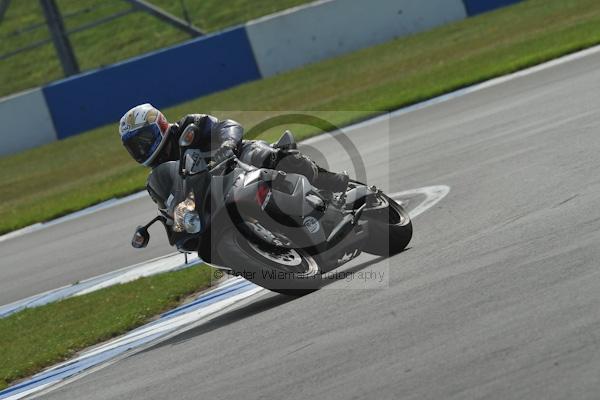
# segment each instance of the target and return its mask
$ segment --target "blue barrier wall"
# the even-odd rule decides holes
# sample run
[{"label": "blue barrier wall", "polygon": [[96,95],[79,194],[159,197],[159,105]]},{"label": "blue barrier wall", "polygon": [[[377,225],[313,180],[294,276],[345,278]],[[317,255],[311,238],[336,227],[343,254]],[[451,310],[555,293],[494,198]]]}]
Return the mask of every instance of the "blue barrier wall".
[{"label": "blue barrier wall", "polygon": [[523,0],[463,0],[468,14],[470,16],[476,15],[482,13],[513,4]]},{"label": "blue barrier wall", "polygon": [[43,88],[59,140],[118,120],[131,106],[141,103],[150,102],[157,107],[166,107],[234,86],[238,84],[261,78],[244,27],[239,28],[200,38],[186,43],[105,68],[56,82]]}]

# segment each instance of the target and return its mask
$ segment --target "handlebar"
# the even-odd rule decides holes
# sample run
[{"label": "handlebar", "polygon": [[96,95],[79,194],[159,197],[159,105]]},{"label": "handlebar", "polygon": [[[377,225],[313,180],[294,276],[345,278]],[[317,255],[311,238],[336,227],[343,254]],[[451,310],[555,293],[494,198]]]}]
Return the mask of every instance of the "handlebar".
[{"label": "handlebar", "polygon": [[256,168],[246,164],[239,160],[237,156],[233,155],[233,156],[217,164],[214,160],[208,163],[208,173],[212,175],[213,175],[213,172],[220,168],[221,168],[226,165],[232,161],[235,161],[239,167],[243,169],[247,172],[254,170]]},{"label": "handlebar", "polygon": [[207,165],[208,168],[207,172],[212,175],[214,171],[226,165],[230,162],[234,160],[238,160],[236,156],[235,155],[231,157],[227,159],[226,159],[219,163],[217,163],[214,161],[210,161]]}]

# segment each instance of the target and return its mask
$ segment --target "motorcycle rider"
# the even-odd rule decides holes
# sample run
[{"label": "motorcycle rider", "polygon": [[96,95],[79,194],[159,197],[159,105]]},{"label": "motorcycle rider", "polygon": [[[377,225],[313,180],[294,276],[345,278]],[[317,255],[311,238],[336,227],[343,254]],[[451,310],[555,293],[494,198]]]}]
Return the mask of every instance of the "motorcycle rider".
[{"label": "motorcycle rider", "polygon": [[[243,162],[261,168],[277,169],[303,175],[316,187],[333,192],[345,192],[349,179],[347,175],[330,172],[317,166],[309,157],[293,150],[272,148],[267,142],[256,140],[243,140],[243,128],[239,123],[228,119],[220,121],[216,117],[205,114],[190,114],[185,116],[176,123],[170,124],[162,113],[150,104],[146,103],[137,106],[126,112],[120,121],[119,130],[122,143],[129,153],[138,163],[153,168],[166,162],[179,160],[180,156],[178,141],[183,131],[190,125],[194,124],[197,133],[191,147],[199,149],[204,152],[210,152],[212,160],[218,163],[235,155]],[[147,185],[148,192],[156,203],[163,196],[157,196],[157,190]]]}]

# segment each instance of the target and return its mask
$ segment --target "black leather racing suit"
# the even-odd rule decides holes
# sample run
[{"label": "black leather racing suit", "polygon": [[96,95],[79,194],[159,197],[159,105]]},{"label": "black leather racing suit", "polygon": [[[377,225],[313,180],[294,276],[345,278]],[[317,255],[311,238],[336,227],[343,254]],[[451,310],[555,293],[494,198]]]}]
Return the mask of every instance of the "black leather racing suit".
[{"label": "black leather racing suit", "polygon": [[[347,183],[347,176],[330,172],[317,166],[309,157],[298,152],[289,152],[271,147],[267,142],[258,140],[243,140],[243,127],[238,123],[230,119],[219,121],[216,117],[204,114],[191,114],[184,117],[169,128],[168,140],[151,166],[153,168],[167,161],[177,161],[180,157],[178,141],[185,128],[193,123],[198,129],[191,147],[206,152],[210,151],[214,155],[229,149],[242,161],[257,167],[282,170],[291,173],[296,173],[306,176],[309,181],[318,188],[330,190],[336,192],[345,190]],[[161,196],[156,196],[161,190],[151,188],[150,181],[146,188],[156,202]]]},{"label": "black leather racing suit", "polygon": [[232,120],[227,120],[219,121],[216,117],[204,114],[188,114],[176,123],[169,126],[168,140],[151,166],[153,168],[167,161],[178,161],[180,156],[178,142],[181,135],[187,126],[193,123],[199,130],[191,147],[199,149],[204,152],[216,152],[219,148],[225,144],[232,146],[235,154],[239,156],[241,149],[243,131],[243,127],[238,123]]}]

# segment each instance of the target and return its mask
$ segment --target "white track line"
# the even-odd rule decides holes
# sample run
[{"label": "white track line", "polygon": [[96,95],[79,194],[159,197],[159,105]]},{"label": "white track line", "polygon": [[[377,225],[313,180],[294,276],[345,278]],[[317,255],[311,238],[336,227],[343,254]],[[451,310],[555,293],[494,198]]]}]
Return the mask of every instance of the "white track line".
[{"label": "white track line", "polygon": [[411,218],[413,219],[431,208],[444,198],[450,191],[450,187],[445,185],[439,185],[435,186],[431,186],[403,191],[394,193],[388,196],[398,201],[417,195],[424,195],[426,198],[415,207],[408,211]]},{"label": "white track line", "polygon": [[164,340],[177,333],[188,329],[200,321],[207,320],[216,313],[266,290],[240,278],[232,278],[210,291],[200,295],[196,300],[191,303],[182,305],[176,309],[161,315],[159,319],[142,326],[122,336],[85,351],[74,358],[47,369],[24,381],[0,391],[0,399],[8,399],[15,400],[47,390],[68,380],[75,379],[87,371],[107,365],[119,358],[137,351]]},{"label": "white track line", "polygon": [[0,243],[7,240],[41,230],[62,223],[76,219],[104,210],[130,202],[136,200],[140,199],[146,196],[146,191],[142,191],[119,199],[114,198],[84,209],[47,222],[37,223],[0,236]]},{"label": "white track line", "polygon": [[201,260],[196,256],[188,255],[188,264],[185,263],[184,255],[180,253],[174,253],[160,257],[114,271],[95,277],[84,280],[75,284],[48,291],[41,294],[36,295],[6,305],[0,306],[0,319],[27,308],[32,308],[71,297],[86,294],[112,285],[126,283],[140,278],[154,275],[160,273],[182,269],[201,263]]},{"label": "white track line", "polygon": [[[344,133],[354,130],[363,128],[369,125],[382,122],[394,117],[396,117],[442,103],[476,92],[506,83],[513,80],[527,76],[574,61],[599,53],[600,53],[600,44],[581,51],[557,58],[553,60],[506,75],[495,78],[470,86],[406,107],[372,118],[341,128]],[[306,140],[301,143],[308,145],[314,144],[327,138],[328,134],[323,134]],[[334,132],[329,134],[336,134]]]}]

